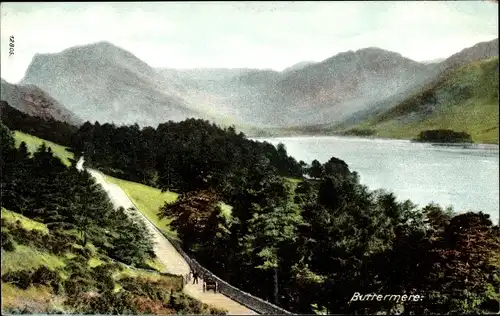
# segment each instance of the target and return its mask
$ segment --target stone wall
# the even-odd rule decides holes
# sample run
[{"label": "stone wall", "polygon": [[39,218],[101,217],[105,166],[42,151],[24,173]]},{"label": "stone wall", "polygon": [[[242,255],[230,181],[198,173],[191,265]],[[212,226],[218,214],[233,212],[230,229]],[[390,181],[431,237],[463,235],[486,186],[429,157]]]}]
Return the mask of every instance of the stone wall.
[{"label": "stone wall", "polygon": [[[218,288],[220,293],[245,306],[260,314],[292,314],[292,313],[266,301],[243,291],[233,286],[221,279],[204,267],[194,259],[190,258],[183,250],[179,242],[172,239],[162,233],[165,238],[167,238],[174,247],[185,259],[193,271],[199,271],[203,279],[208,277],[216,280],[218,284]],[[185,282],[189,281],[188,277],[184,276]]]}]

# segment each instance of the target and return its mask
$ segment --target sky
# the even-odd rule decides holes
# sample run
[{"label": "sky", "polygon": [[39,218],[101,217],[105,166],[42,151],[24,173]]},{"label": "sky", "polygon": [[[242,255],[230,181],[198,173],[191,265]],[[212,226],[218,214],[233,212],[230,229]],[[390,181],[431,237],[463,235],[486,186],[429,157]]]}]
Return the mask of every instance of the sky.
[{"label": "sky", "polygon": [[[369,47],[377,47],[393,51],[415,60],[422,61],[444,58],[479,42],[491,40],[498,37],[498,4],[488,1],[392,1],[342,2],[338,1],[242,2],[172,2],[26,3],[1,3],[1,78],[13,83],[20,81],[35,53],[57,53],[69,47],[103,41],[110,42],[129,51],[153,67],[192,68],[267,68],[280,70],[302,61],[321,61],[341,52]],[[14,56],[9,56],[9,39],[14,36]]]}]

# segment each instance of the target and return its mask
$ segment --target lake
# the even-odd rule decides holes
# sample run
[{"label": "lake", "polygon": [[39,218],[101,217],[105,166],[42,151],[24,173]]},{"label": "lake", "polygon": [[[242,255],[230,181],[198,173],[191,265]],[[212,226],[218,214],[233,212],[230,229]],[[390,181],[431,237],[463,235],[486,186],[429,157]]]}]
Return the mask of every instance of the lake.
[{"label": "lake", "polygon": [[333,156],[343,160],[348,164],[350,169],[359,172],[360,181],[371,189],[382,188],[394,192],[399,200],[409,199],[420,206],[435,202],[443,206],[452,206],[456,212],[481,211],[490,214],[492,221],[498,224],[499,214],[499,147],[495,145],[479,145],[479,148],[470,149],[434,146],[424,143],[415,143],[405,140],[393,140],[327,136],[313,137],[302,137],[266,138],[253,138],[259,141],[266,141],[275,145],[281,142],[285,145],[289,155],[310,164],[314,158],[323,163]]}]

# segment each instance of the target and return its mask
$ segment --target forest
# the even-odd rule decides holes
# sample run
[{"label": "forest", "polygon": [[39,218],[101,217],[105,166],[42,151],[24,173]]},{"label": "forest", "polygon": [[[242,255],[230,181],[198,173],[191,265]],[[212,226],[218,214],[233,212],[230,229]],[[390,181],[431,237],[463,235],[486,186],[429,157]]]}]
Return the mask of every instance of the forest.
[{"label": "forest", "polygon": [[[232,127],[221,128],[207,121],[190,119],[180,122],[166,122],[155,127],[123,126],[87,122],[65,138],[77,156],[83,155],[88,166],[120,178],[142,183],[181,194],[175,202],[167,203],[157,211],[159,216],[172,218],[172,227],[176,229],[186,251],[213,272],[233,285],[295,313],[323,313],[362,314],[370,313],[437,314],[485,314],[500,311],[500,231],[484,213],[457,213],[434,204],[418,207],[410,201],[399,201],[394,194],[381,190],[372,191],[360,183],[359,175],[343,161],[334,157],[323,164],[316,160],[308,164],[290,157],[282,143],[278,147],[248,139]],[[75,227],[89,227],[87,238],[97,244],[102,237],[90,228],[98,226],[102,216],[93,219],[94,210],[89,206],[73,219]],[[392,295],[419,295],[422,299],[417,301],[369,300],[352,300],[354,293]],[[37,212],[41,206],[7,195],[12,211]],[[58,172],[74,174],[47,158],[37,162],[37,157],[49,156],[41,149],[32,161],[52,170],[51,178]],[[75,185],[74,175],[62,181],[54,192],[66,192]],[[133,262],[135,254],[109,252],[109,255]],[[57,206],[57,196],[43,207],[51,211],[64,209]],[[19,190],[33,190],[38,180],[35,176],[26,187],[18,185]],[[149,255],[148,246],[135,239],[142,255]],[[221,200],[232,207],[230,214],[223,213],[219,207]],[[57,211],[53,222],[70,215]],[[127,224],[109,228],[129,230]],[[32,124],[18,118],[16,124]],[[11,179],[23,179],[13,174]]]}]

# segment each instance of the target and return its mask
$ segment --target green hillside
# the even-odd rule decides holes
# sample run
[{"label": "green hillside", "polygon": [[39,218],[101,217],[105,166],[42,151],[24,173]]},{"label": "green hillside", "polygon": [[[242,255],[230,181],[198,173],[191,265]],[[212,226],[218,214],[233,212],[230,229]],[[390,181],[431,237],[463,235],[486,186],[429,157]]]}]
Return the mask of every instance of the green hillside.
[{"label": "green hillside", "polygon": [[106,181],[116,184],[124,191],[137,207],[140,212],[156,225],[155,226],[168,235],[172,237],[176,237],[176,233],[172,231],[169,225],[171,221],[167,218],[160,220],[157,215],[159,208],[166,202],[172,202],[176,200],[179,195],[173,192],[163,192],[159,189],[154,188],[141,184],[112,177],[105,175]]},{"label": "green hillside", "polygon": [[[179,194],[172,192],[163,192],[159,189],[142,184],[116,178],[106,175],[105,177],[107,181],[115,184],[125,191],[125,192],[137,207],[139,211],[149,219],[158,228],[166,234],[173,238],[177,238],[177,233],[171,229],[170,225],[171,219],[167,218],[160,219],[158,215],[159,208],[163,206],[165,202],[171,203],[177,200]],[[222,213],[226,218],[230,218],[232,207],[222,202],[220,204]]]},{"label": "green hillside", "polygon": [[38,147],[43,143],[45,143],[47,147],[51,148],[55,156],[59,157],[64,164],[68,166],[70,165],[70,159],[74,158],[74,154],[66,150],[66,147],[54,143],[34,136],[17,131],[14,131],[15,135],[14,134],[17,148],[23,140],[26,144],[28,149],[31,153],[35,152]]},{"label": "green hillside", "polygon": [[363,129],[374,130],[376,136],[384,137],[410,139],[416,137],[422,130],[441,129],[449,129],[459,132],[465,132],[471,135],[474,142],[481,143],[498,143],[498,119],[499,115],[498,100],[498,56],[470,64],[450,73],[445,73],[436,81],[410,97],[405,101],[385,112],[356,126],[357,129]]},{"label": "green hillside", "polygon": [[[183,292],[183,280],[181,276],[164,273],[165,269],[153,252],[153,241],[146,237],[146,228],[141,222],[127,215],[123,209],[114,209],[100,186],[95,186],[89,174],[66,168],[59,158],[65,159],[66,165],[71,157],[62,146],[22,133],[13,133],[4,126],[0,124],[1,150],[7,159],[2,159],[2,187],[10,188],[2,195],[1,224],[1,241],[2,247],[1,268],[2,313],[30,313],[141,314],[211,314],[224,312],[186,296]],[[51,149],[37,147],[43,143]],[[27,147],[20,146],[22,142],[27,142]]]},{"label": "green hillside", "polygon": [[[26,217],[18,213],[1,208],[2,226],[2,247],[6,250],[2,255],[2,311],[50,312],[69,312],[76,311],[83,307],[76,304],[69,297],[70,287],[74,285],[68,275],[75,275],[75,269],[79,269],[78,273],[82,273],[90,278],[84,281],[89,283],[93,275],[104,272],[94,269],[98,267],[106,267],[110,277],[110,285],[116,293],[123,291],[129,282],[145,282],[158,283],[178,291],[182,290],[182,281],[176,276],[169,276],[143,270],[136,270],[124,264],[116,262],[102,253],[101,249],[97,248],[90,243],[82,248],[80,238],[76,232],[69,230],[58,230],[50,229],[44,224]],[[65,251],[56,251],[54,245],[60,245]],[[43,273],[52,276],[43,277]],[[100,285],[92,283],[90,287]]]}]

